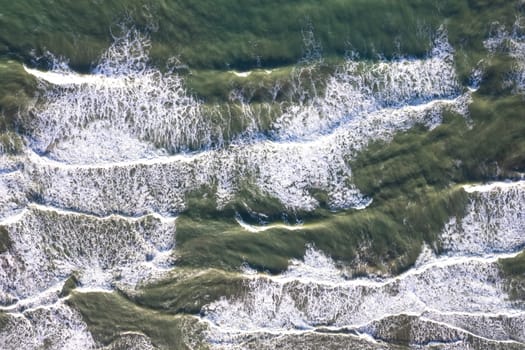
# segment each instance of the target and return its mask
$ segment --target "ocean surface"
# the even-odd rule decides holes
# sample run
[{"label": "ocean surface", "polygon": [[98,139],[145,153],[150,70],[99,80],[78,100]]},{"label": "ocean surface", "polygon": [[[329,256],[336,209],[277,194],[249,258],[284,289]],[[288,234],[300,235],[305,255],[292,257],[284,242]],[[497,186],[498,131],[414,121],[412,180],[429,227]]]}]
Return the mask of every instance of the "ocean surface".
[{"label": "ocean surface", "polygon": [[0,0],[0,349],[525,349],[525,18],[525,3],[515,0],[445,0],[441,1],[331,0],[317,1],[147,0]]}]

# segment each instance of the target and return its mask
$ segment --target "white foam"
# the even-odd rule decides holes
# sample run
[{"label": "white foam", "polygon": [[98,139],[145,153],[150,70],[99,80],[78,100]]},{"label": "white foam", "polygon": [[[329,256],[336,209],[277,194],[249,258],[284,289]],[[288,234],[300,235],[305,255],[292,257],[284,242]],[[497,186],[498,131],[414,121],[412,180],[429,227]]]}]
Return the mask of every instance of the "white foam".
[{"label": "white foam", "polygon": [[313,283],[332,282],[337,281],[336,283],[341,281],[343,277],[341,272],[335,265],[332,259],[331,259],[313,247],[313,246],[308,245],[303,260],[292,259],[289,264],[288,270],[282,275],[282,280],[297,280],[313,282]]},{"label": "white foam", "polygon": [[[97,134],[100,130],[103,136],[108,124],[112,129],[134,136],[137,140],[145,141],[170,150],[176,150],[193,146],[201,146],[210,142],[213,131],[210,124],[200,112],[199,103],[186,92],[181,78],[173,73],[164,73],[147,65],[150,44],[147,38],[134,31],[129,31],[125,36],[118,38],[106,52],[92,75],[79,75],[62,66],[58,72],[45,72],[29,69],[25,71],[44,81],[59,84],[47,89],[42,104],[37,104],[32,112],[36,117],[29,125],[33,139],[32,147],[40,152],[52,151],[54,145],[69,139],[82,139],[86,133]],[[89,135],[90,140],[94,140],[95,135]],[[93,123],[101,120],[106,123]],[[78,147],[83,145],[73,143]]]},{"label": "white foam", "polygon": [[288,208],[311,210],[319,205],[310,192],[315,189],[327,192],[330,206],[335,209],[352,207],[363,208],[370,204],[370,199],[365,197],[349,181],[351,174],[347,161],[355,152],[365,146],[371,138],[391,138],[396,131],[407,129],[418,122],[434,125],[439,120],[440,110],[464,101],[459,100],[433,101],[424,105],[384,110],[350,122],[330,134],[321,136],[311,141],[261,142],[249,144],[234,144],[221,150],[202,152],[195,155],[181,155],[136,161],[128,161],[95,165],[63,165],[32,156],[34,166],[30,167],[33,180],[46,202],[59,206],[104,215],[109,212],[122,212],[131,215],[140,215],[152,211],[166,214],[179,212],[185,208],[187,194],[211,183],[217,183],[222,204],[232,197],[240,180],[251,178],[263,194],[277,198]]},{"label": "white foam", "polygon": [[439,313],[431,311],[427,313],[423,314],[424,318],[444,323],[448,325],[452,325],[460,329],[466,330],[474,334],[481,335],[490,335],[491,338],[500,341],[507,341],[510,339],[525,343],[525,334],[520,331],[525,325],[525,312],[522,310],[517,310],[509,314],[502,313],[484,314]]},{"label": "white foam", "polygon": [[464,190],[469,193],[482,192],[491,192],[497,190],[503,190],[512,189],[523,190],[525,187],[525,181],[519,181],[515,182],[511,181],[504,182],[493,182],[482,184],[471,184],[463,186]]},{"label": "white foam", "polygon": [[241,72],[233,71],[233,74],[239,77],[241,77],[245,78],[249,76],[252,72],[251,71]]},{"label": "white foam", "polygon": [[143,159],[151,159],[168,155],[165,150],[157,148],[150,142],[139,140],[134,137],[126,130],[114,128],[108,121],[94,121],[85,128],[82,133],[71,137],[53,146],[52,152],[48,156],[53,159],[60,161],[66,161],[70,163],[79,164],[87,160],[91,163],[96,164],[112,163],[120,161]]},{"label": "white foam", "polygon": [[23,67],[26,72],[40,80],[47,82],[54,85],[83,85],[83,84],[118,87],[122,88],[125,87],[124,80],[116,77],[109,77],[100,75],[82,74],[78,74],[72,71],[43,71],[36,69],[29,68],[24,65]]},{"label": "white foam", "polygon": [[[198,103],[185,92],[181,78],[175,75],[163,73],[147,66],[147,53],[149,44],[145,38],[132,31],[109,48],[91,78],[72,73],[61,67],[59,73],[72,76],[72,80],[78,82],[49,90],[43,104],[35,110],[34,149],[49,152],[49,157],[73,165],[66,167],[31,156],[35,164],[32,170],[35,191],[43,196],[44,201],[54,205],[102,215],[112,212],[140,215],[152,211],[166,214],[179,212],[185,208],[187,194],[210,184],[216,184],[218,206],[222,207],[235,195],[239,182],[250,178],[263,195],[276,198],[289,210],[314,210],[319,204],[311,192],[319,190],[328,194],[328,204],[332,209],[349,208],[364,208],[371,203],[351,182],[352,173],[347,162],[373,139],[389,140],[396,132],[408,129],[416,124],[426,124],[430,129],[440,123],[442,110],[448,108],[464,112],[469,102],[469,94],[461,95],[454,69],[452,51],[446,40],[446,33],[442,32],[428,58],[423,60],[403,59],[391,62],[363,63],[348,61],[342,69],[329,80],[323,94],[288,106],[272,126],[273,141],[253,137],[259,129],[257,112],[238,94],[233,94],[244,113],[246,124],[245,137],[226,147],[191,155],[166,156],[156,145],[175,151],[196,144],[204,145],[224,134],[226,120],[213,125]],[[105,83],[105,79],[121,79],[123,83],[119,84]],[[45,73],[30,71],[45,80]]]},{"label": "white foam", "polygon": [[20,300],[12,299],[14,300],[2,300],[3,304],[4,303],[12,301],[15,302],[7,306],[1,306],[0,311],[12,313],[22,313],[28,311],[37,309],[41,307],[49,307],[59,302],[60,296],[63,286],[63,282],[58,282],[57,284],[51,285],[46,289],[41,291],[37,294],[31,296]]},{"label": "white foam", "polygon": [[502,182],[479,185],[470,185],[463,187],[470,195],[470,202],[467,208],[467,215],[461,218],[452,217],[445,226],[440,239],[443,250],[449,254],[479,254],[489,254],[495,252],[511,252],[525,247],[525,197],[525,181],[517,182]]},{"label": "white foam", "polygon": [[[381,61],[377,63],[361,62],[350,59],[328,81],[323,95],[317,96],[312,100],[307,100],[304,105],[293,105],[285,109],[283,115],[279,117],[273,126],[279,136],[286,139],[305,138],[310,138],[329,132],[341,124],[354,124],[353,118],[368,119],[372,113],[379,113],[384,119],[389,119],[393,109],[411,105],[415,106],[427,103],[433,100],[445,99],[459,96],[461,91],[455,71],[453,56],[453,51],[447,40],[446,31],[441,31],[428,58],[419,60],[402,58],[394,61]],[[362,136],[370,138],[371,134]]]},{"label": "white foam", "polygon": [[39,298],[47,295],[45,291],[55,285],[61,285],[71,274],[76,274],[82,286],[89,287],[110,289],[113,283],[119,283],[133,285],[156,276],[171,262],[162,253],[173,250],[175,232],[174,219],[160,219],[154,215],[138,218],[129,218],[113,215],[102,218],[35,205],[31,205],[18,219],[6,223],[4,227],[8,232],[11,243],[9,250],[0,255],[0,300],[4,303],[10,303],[18,299],[24,304],[24,299],[35,297]]},{"label": "white foam", "polygon": [[36,350],[45,348],[52,349],[71,349],[86,350],[95,348],[95,342],[88,330],[86,325],[79,313],[62,303],[58,303],[49,307],[42,307],[26,311],[21,314],[6,314],[7,322],[0,330],[0,343],[5,350],[17,350],[21,349]]},{"label": "white foam", "polygon": [[99,349],[102,350],[116,350],[120,349],[133,350],[154,350],[159,348],[154,346],[149,338],[145,335],[140,333],[132,332],[124,332],[119,334],[118,338],[109,345]]},{"label": "white foam", "polygon": [[393,315],[408,313],[419,315],[430,309],[445,312],[464,311],[482,313],[498,310],[502,312],[513,312],[513,304],[508,301],[503,289],[503,283],[500,279],[496,259],[463,259],[440,261],[402,276],[381,282],[361,280],[344,281],[341,277],[338,282],[333,277],[329,282],[302,276],[295,278],[285,275],[273,278],[250,276],[251,281],[245,296],[235,300],[222,299],[205,307],[206,318],[222,331],[229,332],[243,331],[260,332],[272,331],[277,332],[290,329],[308,329],[316,326],[325,325],[337,327],[358,327],[371,321]]},{"label": "white foam", "polygon": [[[274,276],[254,273],[244,274],[247,281],[243,295],[229,299],[223,298],[206,306],[204,320],[210,324],[210,342],[220,344],[241,334],[274,334],[285,335],[288,331],[308,332],[317,327],[342,328],[357,330],[381,338],[382,331],[391,336],[396,333],[388,333],[404,315],[412,315],[410,340],[415,344],[426,344],[432,339],[459,339],[465,347],[473,337],[488,344],[510,344],[519,345],[525,342],[521,331],[525,323],[525,312],[507,297],[505,280],[501,276],[499,260],[517,256],[515,237],[524,237],[522,217],[525,190],[521,181],[501,186],[476,186],[470,195],[473,199],[463,220],[466,229],[474,229],[491,224],[490,229],[499,239],[494,244],[478,245],[467,242],[459,248],[458,244],[465,242],[457,234],[451,238],[446,229],[442,236],[457,244],[447,251],[447,255],[437,256],[428,248],[423,250],[422,255],[414,267],[397,277],[378,279],[361,278],[347,279],[344,274],[331,259],[312,247],[308,247],[303,261],[292,260],[286,273]],[[482,207],[486,208],[485,215],[479,215]],[[485,234],[486,229],[480,229],[478,235]]]},{"label": "white foam", "polygon": [[299,230],[303,228],[303,226],[301,225],[287,225],[283,224],[263,225],[252,225],[245,222],[241,219],[239,217],[235,217],[236,221],[241,227],[250,232],[255,232],[253,233],[262,232],[271,229],[280,228],[285,229],[290,231]]},{"label": "white foam", "polygon": [[[32,134],[31,147],[46,157],[29,152],[25,155],[27,163],[20,174],[24,188],[20,193],[35,193],[45,205],[32,205],[18,215],[3,221],[13,243],[10,250],[0,256],[1,299],[7,302],[23,299],[13,306],[22,308],[39,300],[53,300],[58,291],[53,288],[75,272],[85,290],[109,290],[116,282],[134,285],[170,268],[174,234],[174,214],[186,208],[188,194],[207,185],[217,186],[216,198],[220,208],[234,196],[241,182],[248,180],[264,195],[276,198],[288,209],[314,210],[319,204],[311,192],[326,191],[330,208],[364,208],[371,203],[350,181],[353,174],[347,162],[372,140],[389,140],[396,133],[421,123],[431,128],[440,124],[442,110],[451,109],[465,113],[471,93],[462,94],[454,69],[453,52],[443,32],[429,56],[424,60],[402,59],[391,62],[361,63],[349,60],[329,81],[323,94],[286,105],[283,113],[271,126],[272,139],[253,137],[259,132],[256,111],[238,96],[239,104],[245,115],[246,133],[241,137],[224,146],[222,124],[204,113],[201,104],[188,94],[180,77],[148,67],[147,54],[149,46],[147,39],[132,31],[109,47],[92,75],[79,75],[62,66],[58,71],[42,72],[26,68],[27,72],[46,82],[44,98],[34,111],[35,121],[29,127]],[[347,279],[331,259],[309,246],[303,261],[293,260],[287,273],[272,277],[251,273],[245,297],[239,300],[221,300],[206,307],[207,320],[223,331],[271,331],[279,334],[312,328],[317,325],[356,326],[390,315],[405,312],[420,314],[431,309],[443,312],[488,312],[494,308],[512,312],[512,305],[504,299],[496,261],[498,256],[429,258],[399,277],[385,280]],[[167,156],[165,149],[172,152],[201,147],[200,153]],[[297,228],[289,225],[258,227],[238,221],[244,228],[256,232],[270,227]],[[216,149],[201,150],[212,144],[219,145]]]},{"label": "white foam", "polygon": [[14,164],[0,155],[0,222],[3,220],[10,220],[9,217],[16,217],[16,214],[23,209],[27,202],[27,198],[26,194],[28,190],[27,179],[25,175],[17,163]]},{"label": "white foam", "polygon": [[[426,345],[434,345],[454,343],[461,346],[460,348],[469,348],[473,345],[477,348],[492,348],[496,346],[519,346],[524,344],[512,338],[519,336],[520,328],[524,326],[522,320],[516,319],[507,320],[509,333],[505,333],[504,338],[498,339],[483,336],[482,334],[490,334],[493,332],[481,333],[473,333],[468,330],[449,323],[430,319],[424,316],[410,315],[403,314],[382,319],[373,322],[366,326],[360,328],[360,330],[368,333],[380,339],[396,341],[397,329],[402,329],[406,332],[404,336],[409,337],[411,345],[415,347],[427,348]],[[497,323],[492,323],[492,326],[497,326]]]},{"label": "white foam", "polygon": [[525,93],[525,35],[523,30],[524,26],[522,22],[523,20],[522,16],[517,16],[516,20],[510,31],[498,23],[493,24],[494,27],[490,37],[486,40],[484,42],[485,47],[492,53],[498,52],[505,52],[515,60],[512,73],[509,80],[504,83],[513,87],[514,84],[515,92],[520,93]]}]

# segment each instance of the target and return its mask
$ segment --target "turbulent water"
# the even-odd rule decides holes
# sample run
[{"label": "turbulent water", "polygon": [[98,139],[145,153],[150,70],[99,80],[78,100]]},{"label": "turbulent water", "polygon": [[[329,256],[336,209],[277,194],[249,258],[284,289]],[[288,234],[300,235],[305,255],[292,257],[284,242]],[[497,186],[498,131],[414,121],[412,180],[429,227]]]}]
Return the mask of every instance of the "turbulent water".
[{"label": "turbulent water", "polygon": [[508,301],[497,264],[497,258],[516,255],[511,253],[495,253],[495,251],[512,252],[523,246],[525,240],[523,236],[525,200],[525,186],[522,181],[515,184],[495,184],[487,188],[474,187],[468,189],[473,195],[467,214],[458,225],[454,217],[441,235],[446,253],[436,257],[428,248],[424,249],[414,268],[394,278],[378,279],[349,279],[335,266],[333,261],[313,247],[309,247],[303,261],[294,261],[287,272],[275,277],[251,274],[246,293],[242,298],[231,300],[223,299],[205,307],[205,319],[212,325],[211,340],[226,347],[232,342],[242,341],[255,334],[267,334],[264,339],[265,346],[273,346],[283,334],[289,336],[303,332],[321,332],[352,335],[376,344],[378,339],[387,341],[397,338],[399,332],[408,332],[402,336],[407,342],[422,346],[432,343],[454,343],[459,347],[476,344],[483,344],[489,347],[500,343],[518,346],[524,341],[525,313]]},{"label": "turbulent water", "polygon": [[[252,349],[280,348],[287,349],[520,349],[525,348],[525,308],[500,261],[517,259],[525,244],[525,183],[519,169],[504,174],[497,162],[495,176],[472,176],[475,182],[450,180],[440,191],[464,197],[464,207],[455,215],[449,215],[432,241],[406,236],[401,240],[418,242],[417,259],[396,270],[389,256],[376,256],[374,236],[362,232],[382,226],[359,226],[361,239],[347,260],[336,251],[341,239],[322,247],[307,240],[298,248],[282,237],[306,237],[325,225],[338,233],[356,232],[350,223],[330,223],[346,215],[365,215],[370,224],[382,195],[361,189],[354,177],[356,160],[374,144],[386,148],[399,135],[420,128],[426,135],[448,124],[451,114],[469,131],[476,126],[474,101],[494,74],[490,61],[510,60],[510,70],[501,78],[510,98],[521,98],[525,89],[525,42],[519,18],[511,28],[495,22],[482,43],[482,57],[465,77],[460,68],[463,58],[451,43],[445,22],[433,29],[427,53],[422,56],[403,55],[363,59],[354,51],[335,63],[325,63],[312,32],[303,32],[315,49],[286,72],[286,81],[279,81],[279,69],[228,73],[230,77],[247,81],[253,76],[275,79],[272,87],[260,86],[271,98],[250,101],[250,91],[232,87],[227,101],[213,103],[186,87],[189,76],[173,65],[161,69],[149,60],[155,46],[147,32],[129,27],[112,42],[86,74],[69,67],[67,60],[47,54],[50,69],[25,63],[20,73],[37,84],[30,102],[18,114],[22,151],[12,155],[0,146],[0,349],[154,349],[175,348]],[[183,226],[183,246],[204,227],[218,234],[198,241],[189,255],[210,257],[210,265],[188,262],[178,243],[179,220],[191,220]],[[221,234],[234,237],[218,255],[233,256],[240,249],[245,263],[229,266],[227,260],[212,265],[213,241],[221,241]],[[274,272],[255,262],[269,250],[287,251],[287,268]],[[404,174],[401,183],[414,174],[377,159],[383,172]],[[392,150],[391,156],[414,152],[428,141]],[[434,184],[414,182],[412,186],[423,193]],[[235,246],[249,234],[259,244]],[[393,204],[385,216],[402,209]],[[417,206],[406,193],[408,207]],[[441,209],[428,204],[438,217]],[[377,187],[397,185],[378,181]],[[523,147],[511,161],[518,162]],[[411,226],[407,213],[402,223]],[[450,161],[459,167],[464,160]],[[270,242],[278,235],[283,241]]]}]

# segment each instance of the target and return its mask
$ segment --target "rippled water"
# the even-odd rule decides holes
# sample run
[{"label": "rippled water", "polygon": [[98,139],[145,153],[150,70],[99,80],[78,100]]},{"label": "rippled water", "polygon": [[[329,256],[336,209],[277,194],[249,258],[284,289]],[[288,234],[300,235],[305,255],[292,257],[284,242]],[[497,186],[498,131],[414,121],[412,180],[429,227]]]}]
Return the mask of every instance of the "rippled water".
[{"label": "rippled water", "polygon": [[[216,101],[189,87],[198,79],[212,79],[202,72],[189,73],[177,63],[162,67],[149,59],[159,48],[149,30],[126,25],[86,73],[71,68],[66,58],[47,54],[49,69],[31,62],[17,63],[22,75],[36,83],[31,100],[17,111],[17,132],[22,141],[22,149],[13,155],[0,146],[0,347],[7,349],[148,349],[209,348],[226,349],[303,348],[322,349],[357,348],[368,349],[427,348],[460,349],[525,348],[525,312],[519,273],[512,275],[500,262],[518,260],[525,245],[525,183],[523,179],[523,133],[510,131],[493,142],[496,156],[482,146],[501,120],[480,117],[479,110],[502,111],[503,124],[524,126],[504,108],[507,102],[523,107],[524,46],[519,17],[512,26],[493,22],[475,54],[455,45],[458,33],[449,33],[445,20],[432,30],[426,55],[402,54],[361,58],[356,50],[336,59],[323,59],[322,45],[310,24],[302,33],[306,54],[292,67],[220,73],[230,78],[228,99]],[[355,175],[360,158],[377,145],[388,153],[370,158],[381,174],[369,179],[373,190],[359,186],[367,182]],[[448,142],[458,142],[485,123],[478,151],[448,149]],[[419,177],[429,163],[446,169],[446,178]],[[447,217],[433,234],[433,225],[417,226],[417,206],[423,207],[419,219],[439,221],[444,211]],[[400,235],[390,220],[399,216],[406,233]],[[398,160],[416,154],[416,164],[399,164]],[[468,164],[478,153],[488,159],[475,166]],[[479,60],[464,74],[468,54]],[[253,97],[252,83],[264,92],[263,97]],[[449,195],[465,202],[433,201]],[[429,151],[426,146],[442,138],[446,141]],[[455,154],[441,163],[440,152]],[[279,271],[271,267],[280,263],[287,266]],[[428,136],[418,140],[414,129]],[[461,126],[447,130],[453,122]]]}]

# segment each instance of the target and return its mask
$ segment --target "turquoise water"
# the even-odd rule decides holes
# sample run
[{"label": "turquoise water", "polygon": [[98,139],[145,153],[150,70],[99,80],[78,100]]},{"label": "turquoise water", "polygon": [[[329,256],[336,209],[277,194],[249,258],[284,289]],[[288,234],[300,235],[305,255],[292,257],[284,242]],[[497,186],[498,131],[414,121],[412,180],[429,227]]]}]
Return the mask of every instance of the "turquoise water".
[{"label": "turquoise water", "polygon": [[405,1],[399,4],[386,1],[248,1],[104,1],[78,2],[62,0],[3,3],[0,12],[0,347],[8,349],[243,349],[288,348],[336,349],[469,348],[524,348],[523,249],[525,245],[525,124],[524,120],[525,50],[521,5],[515,1]]}]

